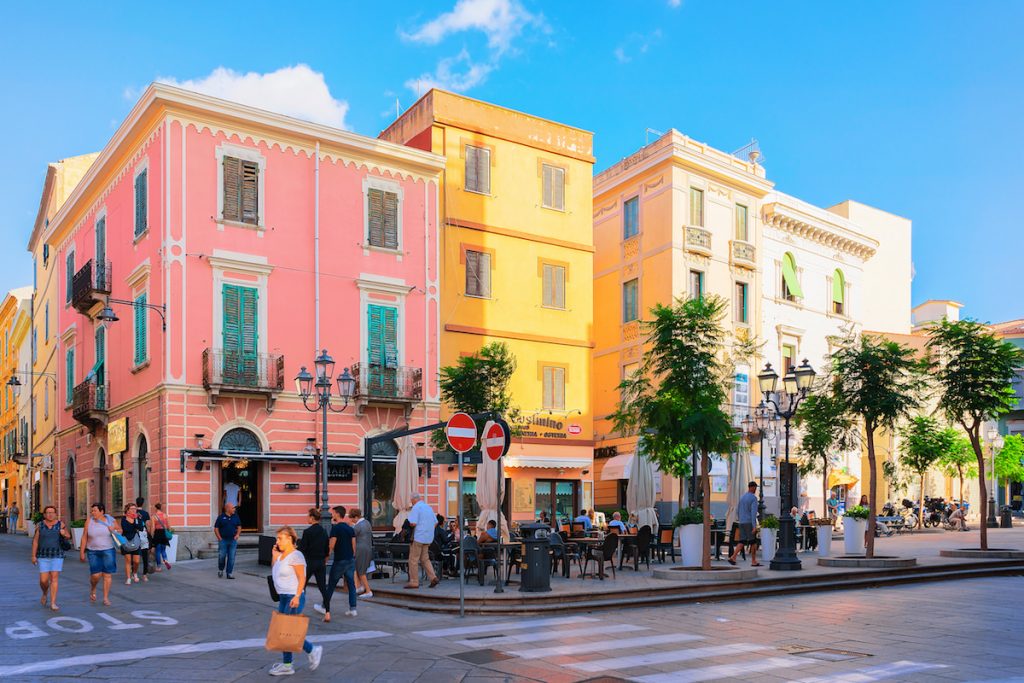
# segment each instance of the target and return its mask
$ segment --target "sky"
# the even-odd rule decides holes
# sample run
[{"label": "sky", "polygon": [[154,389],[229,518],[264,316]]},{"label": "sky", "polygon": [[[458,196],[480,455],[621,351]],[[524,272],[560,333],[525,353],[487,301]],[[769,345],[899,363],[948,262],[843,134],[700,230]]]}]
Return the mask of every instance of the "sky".
[{"label": "sky", "polygon": [[250,2],[107,3],[4,3],[0,9],[0,92],[0,130],[5,131],[0,160],[0,290],[31,283],[31,261],[25,249],[36,213],[47,162],[102,149],[144,88],[154,80],[168,81],[373,137],[432,84],[595,132],[596,172],[637,150],[648,138],[647,130],[675,129],[727,152],[758,139],[768,176],[779,190],[824,207],[851,198],[913,220],[914,302],[951,298],[964,304],[963,315],[990,322],[1024,317],[1020,272],[1024,255],[1024,218],[1013,207],[1024,191],[1024,167],[1013,146],[1024,139],[1024,2],[866,1],[857,3],[648,0],[543,3],[532,0],[443,0],[378,4],[363,2]]}]

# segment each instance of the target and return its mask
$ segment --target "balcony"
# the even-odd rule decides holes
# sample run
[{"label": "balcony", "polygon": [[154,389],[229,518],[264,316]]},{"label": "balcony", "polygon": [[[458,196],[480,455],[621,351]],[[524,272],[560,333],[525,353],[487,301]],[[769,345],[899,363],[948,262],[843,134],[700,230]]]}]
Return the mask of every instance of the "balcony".
[{"label": "balcony", "polygon": [[756,269],[756,250],[754,245],[744,242],[734,240],[731,243],[731,263],[736,266],[751,269]]},{"label": "balcony", "polygon": [[72,306],[81,313],[86,313],[94,306],[103,302],[105,296],[109,296],[111,292],[111,265],[109,261],[98,261],[91,259],[80,269],[74,274],[72,281]]},{"label": "balcony", "polygon": [[706,256],[711,256],[712,251],[711,232],[701,227],[693,226],[687,226],[684,229],[686,251]]},{"label": "balcony", "polygon": [[97,426],[106,425],[108,421],[108,408],[109,384],[98,384],[90,379],[75,386],[73,391],[72,412],[74,419],[94,431]]},{"label": "balcony", "polygon": [[400,366],[390,367],[366,363],[356,363],[351,368],[352,375],[356,381],[355,394],[358,415],[362,414],[363,408],[368,404],[397,404],[404,405],[407,417],[411,412],[412,406],[423,399],[422,368]]},{"label": "balcony", "polygon": [[267,402],[267,411],[272,413],[277,396],[284,389],[284,356],[279,354],[247,353],[229,350],[206,348],[203,353],[203,384],[208,393],[208,404],[212,409],[220,393],[253,394],[264,396]]}]

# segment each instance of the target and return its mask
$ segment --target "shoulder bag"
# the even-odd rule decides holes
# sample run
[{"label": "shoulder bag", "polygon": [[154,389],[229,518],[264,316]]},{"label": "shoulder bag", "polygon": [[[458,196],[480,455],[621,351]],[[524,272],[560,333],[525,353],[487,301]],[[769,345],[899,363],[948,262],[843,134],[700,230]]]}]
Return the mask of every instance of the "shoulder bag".
[{"label": "shoulder bag", "polygon": [[61,550],[65,552],[72,550],[74,546],[70,539],[66,538],[60,533],[64,527],[62,520],[58,525],[59,543]]}]

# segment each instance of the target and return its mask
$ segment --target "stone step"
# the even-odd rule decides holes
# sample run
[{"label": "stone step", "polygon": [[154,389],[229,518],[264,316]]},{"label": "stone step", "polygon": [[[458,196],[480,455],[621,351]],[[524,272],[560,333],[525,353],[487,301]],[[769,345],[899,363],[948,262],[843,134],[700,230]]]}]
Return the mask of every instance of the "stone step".
[{"label": "stone step", "polygon": [[[208,548],[200,549],[197,553],[197,559],[217,559],[218,555],[218,550],[215,544],[212,548]],[[244,557],[255,557],[258,553],[258,549],[239,546],[236,551],[236,559],[240,559]]]}]

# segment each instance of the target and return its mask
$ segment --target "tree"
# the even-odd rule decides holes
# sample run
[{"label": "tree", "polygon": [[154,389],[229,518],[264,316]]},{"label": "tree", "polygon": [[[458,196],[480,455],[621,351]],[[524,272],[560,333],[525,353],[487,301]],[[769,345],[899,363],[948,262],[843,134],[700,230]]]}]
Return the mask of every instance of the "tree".
[{"label": "tree", "polygon": [[947,430],[942,429],[934,418],[926,416],[916,416],[901,432],[902,438],[900,464],[918,476],[920,483],[919,508],[922,512],[918,517],[918,527],[922,527],[924,516],[924,482],[927,471],[951,448],[952,442]]},{"label": "tree", "polygon": [[[454,410],[475,414],[492,411],[502,415],[515,429],[515,419],[520,415],[509,393],[508,384],[517,367],[515,356],[503,342],[494,342],[483,347],[474,355],[460,357],[455,365],[441,367],[439,384],[442,402]],[[443,430],[435,430],[431,437],[434,447],[440,449],[449,448]],[[478,431],[483,424],[477,424]]]},{"label": "tree", "polygon": [[947,427],[944,431],[949,445],[947,449],[940,457],[937,463],[945,475],[951,478],[959,478],[959,500],[962,505],[964,501],[963,492],[963,483],[965,478],[977,478],[977,463],[969,440],[958,431],[951,427]]},{"label": "tree", "polygon": [[1024,481],[1024,465],[1022,461],[1024,457],[1024,437],[1018,434],[1005,437],[1003,446],[997,451],[994,464],[997,480],[1004,482],[1019,482]]},{"label": "tree", "polygon": [[845,411],[842,403],[832,390],[832,382],[826,378],[819,383],[822,388],[817,392],[805,398],[799,407],[795,419],[795,424],[802,429],[799,450],[805,462],[800,466],[800,474],[818,474],[822,475],[823,497],[826,506],[824,516],[828,516],[827,504],[829,488],[828,481],[829,471],[836,461],[836,453],[850,449],[856,441],[852,418]]},{"label": "tree", "polygon": [[[649,347],[640,370],[620,384],[620,403],[611,417],[615,430],[623,434],[643,434],[647,454],[662,470],[685,475],[689,468],[681,456],[693,448],[702,457],[701,482],[703,494],[704,531],[702,568],[710,570],[710,457],[712,452],[729,452],[736,442],[736,433],[729,416],[721,407],[727,403],[727,386],[734,374],[726,341],[726,333],[722,325],[726,304],[720,297],[707,296],[686,300],[678,299],[673,306],[657,305],[651,310],[653,319],[645,322]],[[739,354],[749,353],[753,342],[736,341],[731,350]]]},{"label": "tree", "polygon": [[1010,411],[1016,400],[1012,384],[1020,367],[1024,366],[1024,351],[992,334],[986,326],[970,319],[951,321],[945,319],[930,327],[928,348],[932,355],[931,368],[939,387],[939,406],[950,422],[960,425],[966,433],[977,460],[980,501],[979,508],[981,522],[978,526],[981,550],[988,550],[987,526],[984,521],[988,517],[985,472],[985,460],[981,439],[981,430],[984,422],[996,420]]},{"label": "tree", "polygon": [[862,422],[867,450],[869,467],[868,502],[869,511],[866,548],[867,557],[874,557],[877,506],[876,495],[878,475],[875,442],[876,433],[880,428],[891,432],[918,407],[920,394],[924,385],[921,373],[921,364],[916,360],[912,349],[896,342],[862,334],[860,337],[848,336],[831,356],[832,372],[835,378],[835,393],[847,413]]}]

